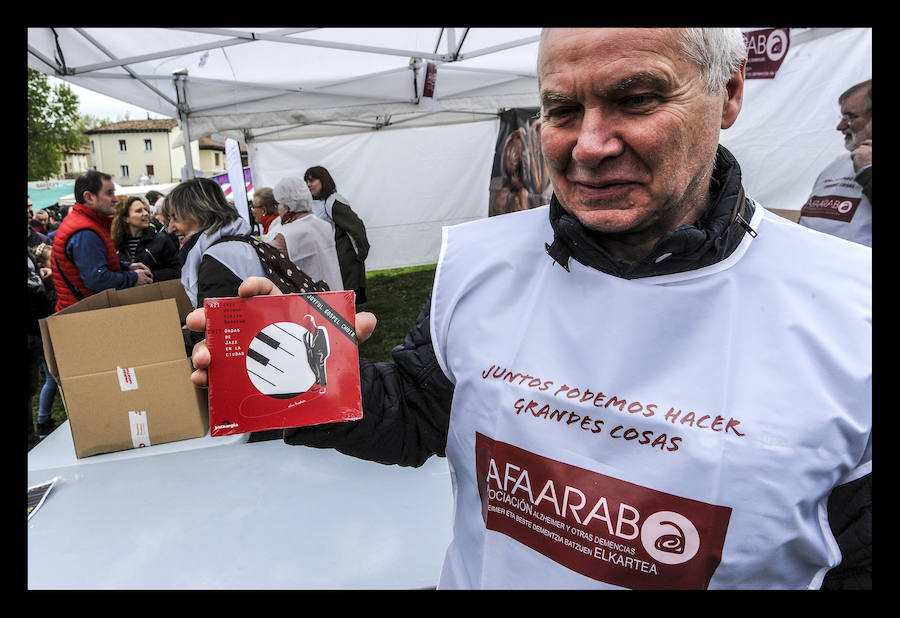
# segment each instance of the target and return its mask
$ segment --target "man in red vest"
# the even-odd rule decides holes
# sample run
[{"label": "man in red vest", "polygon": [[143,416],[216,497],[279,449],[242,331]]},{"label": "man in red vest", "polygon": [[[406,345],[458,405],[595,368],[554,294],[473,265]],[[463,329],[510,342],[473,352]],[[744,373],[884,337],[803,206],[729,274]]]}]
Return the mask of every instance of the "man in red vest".
[{"label": "man in red vest", "polygon": [[52,263],[54,282],[58,297],[56,311],[60,311],[82,299],[108,288],[123,289],[152,282],[152,273],[143,263],[120,262],[111,239],[110,226],[116,207],[115,187],[110,175],[91,169],[77,178],[74,187],[76,201],[58,228],[53,244]]}]

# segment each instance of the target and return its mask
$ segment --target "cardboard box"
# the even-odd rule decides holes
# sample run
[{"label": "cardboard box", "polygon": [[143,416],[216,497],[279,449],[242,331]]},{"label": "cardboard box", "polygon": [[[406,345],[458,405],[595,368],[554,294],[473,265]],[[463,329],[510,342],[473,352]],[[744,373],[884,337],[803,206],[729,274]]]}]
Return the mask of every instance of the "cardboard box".
[{"label": "cardboard box", "polygon": [[206,339],[211,358],[209,370],[209,416],[212,436],[216,436],[354,420],[362,417],[357,339],[355,329],[355,294],[351,290],[310,294],[295,294],[241,298],[205,299],[207,324]]},{"label": "cardboard box", "polygon": [[190,383],[192,364],[186,352],[180,326],[192,307],[178,279],[121,290],[105,290],[40,321],[45,358],[50,372],[57,381],[70,423],[77,458],[203,436],[208,432],[208,411],[205,392]]}]

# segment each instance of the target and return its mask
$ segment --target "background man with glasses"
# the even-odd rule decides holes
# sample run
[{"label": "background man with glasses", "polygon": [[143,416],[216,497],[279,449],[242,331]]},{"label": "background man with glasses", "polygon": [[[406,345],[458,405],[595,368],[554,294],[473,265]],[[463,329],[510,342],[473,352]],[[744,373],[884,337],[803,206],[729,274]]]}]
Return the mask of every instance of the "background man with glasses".
[{"label": "background man with glasses", "polygon": [[842,117],[836,129],[843,134],[845,146],[850,154],[841,156],[826,167],[816,180],[810,196],[801,211],[800,224],[810,228],[871,247],[872,243],[872,79],[853,85],[838,98]]}]

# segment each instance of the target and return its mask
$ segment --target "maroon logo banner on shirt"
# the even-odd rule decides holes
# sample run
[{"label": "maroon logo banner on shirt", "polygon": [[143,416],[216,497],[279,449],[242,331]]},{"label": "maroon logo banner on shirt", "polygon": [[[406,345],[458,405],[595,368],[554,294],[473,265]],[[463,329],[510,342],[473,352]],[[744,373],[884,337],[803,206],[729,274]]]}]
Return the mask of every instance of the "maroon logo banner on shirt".
[{"label": "maroon logo banner on shirt", "polygon": [[814,196],[810,197],[801,209],[801,216],[806,217],[815,217],[828,219],[845,222],[851,221],[862,198],[836,195]]},{"label": "maroon logo banner on shirt", "polygon": [[569,569],[596,580],[633,589],[705,589],[719,564],[731,513],[731,508],[709,504],[634,484],[548,458],[476,433],[476,467],[483,519],[487,528],[510,537]]}]

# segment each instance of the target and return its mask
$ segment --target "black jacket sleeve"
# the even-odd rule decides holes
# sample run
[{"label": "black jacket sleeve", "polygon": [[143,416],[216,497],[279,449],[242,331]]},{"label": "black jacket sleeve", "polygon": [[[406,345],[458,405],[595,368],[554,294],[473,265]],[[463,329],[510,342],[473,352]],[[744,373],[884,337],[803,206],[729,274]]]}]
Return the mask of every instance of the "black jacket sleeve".
[{"label": "black jacket sleeve", "polygon": [[827,574],[822,585],[822,589],[838,590],[872,590],[872,477],[871,473],[864,477],[837,487],[833,490],[828,502],[828,512],[830,524],[842,554],[842,562]]},{"label": "black jacket sleeve", "polygon": [[437,362],[430,336],[430,299],[402,344],[392,350],[392,363],[377,363],[361,358],[360,364],[363,416],[360,420],[284,430],[284,441],[289,444],[334,449],[345,454],[380,463],[419,467],[432,455],[444,456],[449,424],[453,385],[446,377]]},{"label": "black jacket sleeve", "polygon": [[872,195],[872,166],[869,165],[858,173],[855,180],[861,185],[864,195],[868,198],[870,202],[873,202]]},{"label": "black jacket sleeve", "polygon": [[336,227],[352,239],[353,246],[355,247],[356,259],[361,262],[367,258],[370,248],[364,223],[354,211],[347,205],[336,200],[333,204],[331,216]]},{"label": "black jacket sleeve", "polygon": [[153,272],[155,282],[180,278],[181,264],[178,255],[178,248],[175,242],[169,234],[163,232],[155,235],[152,241],[145,251],[153,265],[145,263]]}]

